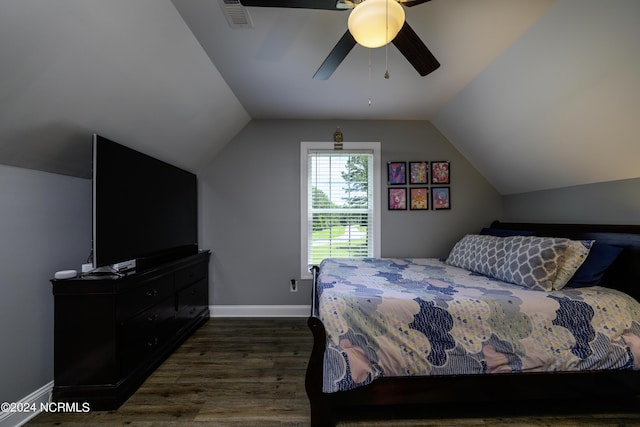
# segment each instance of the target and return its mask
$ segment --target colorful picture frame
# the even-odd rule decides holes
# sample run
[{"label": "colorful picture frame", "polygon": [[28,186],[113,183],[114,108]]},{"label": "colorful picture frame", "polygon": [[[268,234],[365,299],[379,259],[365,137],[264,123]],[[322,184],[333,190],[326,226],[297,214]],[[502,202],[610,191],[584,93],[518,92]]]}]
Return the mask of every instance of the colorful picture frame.
[{"label": "colorful picture frame", "polygon": [[426,161],[421,161],[419,162],[409,162],[409,178],[410,184],[428,184],[429,163]]},{"label": "colorful picture frame", "polygon": [[410,197],[410,210],[429,210],[429,203],[430,195],[428,187],[413,187],[409,189]]},{"label": "colorful picture frame", "polygon": [[388,185],[406,185],[406,168],[407,166],[406,162],[387,162]]},{"label": "colorful picture frame", "polygon": [[431,183],[437,185],[446,184],[450,184],[450,162],[446,161],[432,161],[431,164]]},{"label": "colorful picture frame", "polygon": [[388,188],[388,210],[407,210],[407,191],[406,187],[400,188],[392,187],[394,188]]},{"label": "colorful picture frame", "polygon": [[431,187],[431,205],[433,210],[445,210],[451,208],[451,194],[450,187]]}]

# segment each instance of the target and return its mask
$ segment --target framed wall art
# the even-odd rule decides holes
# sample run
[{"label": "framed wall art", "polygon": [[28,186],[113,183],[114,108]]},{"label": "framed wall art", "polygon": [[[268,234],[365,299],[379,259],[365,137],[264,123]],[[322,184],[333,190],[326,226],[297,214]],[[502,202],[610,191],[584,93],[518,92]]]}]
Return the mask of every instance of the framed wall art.
[{"label": "framed wall art", "polygon": [[446,161],[435,161],[431,163],[431,180],[432,184],[450,184],[450,162]]},{"label": "framed wall art", "polygon": [[414,187],[409,189],[410,195],[410,206],[409,204],[411,210],[428,210],[429,200],[429,189],[425,187]]},{"label": "framed wall art", "polygon": [[406,162],[390,162],[387,164],[388,180],[388,185],[406,185]]},{"label": "framed wall art", "polygon": [[428,177],[429,165],[427,161],[423,161],[419,162],[409,162],[409,178],[410,184],[428,184]]},{"label": "framed wall art", "polygon": [[388,210],[407,210],[407,188],[388,188]]},{"label": "framed wall art", "polygon": [[449,187],[431,187],[432,205],[432,210],[443,210],[451,208],[451,193]]}]

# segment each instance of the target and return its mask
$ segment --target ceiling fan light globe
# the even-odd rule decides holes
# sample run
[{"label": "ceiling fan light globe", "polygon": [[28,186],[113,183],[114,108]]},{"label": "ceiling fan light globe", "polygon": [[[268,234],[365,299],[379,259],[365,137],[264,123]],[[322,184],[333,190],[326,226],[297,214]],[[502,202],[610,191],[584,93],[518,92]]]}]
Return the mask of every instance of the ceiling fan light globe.
[{"label": "ceiling fan light globe", "polygon": [[348,20],[348,27],[350,32],[358,44],[370,48],[375,48],[383,46],[392,41],[396,36],[404,24],[405,18],[405,14],[401,5],[395,0],[366,0],[355,7],[350,14]]}]

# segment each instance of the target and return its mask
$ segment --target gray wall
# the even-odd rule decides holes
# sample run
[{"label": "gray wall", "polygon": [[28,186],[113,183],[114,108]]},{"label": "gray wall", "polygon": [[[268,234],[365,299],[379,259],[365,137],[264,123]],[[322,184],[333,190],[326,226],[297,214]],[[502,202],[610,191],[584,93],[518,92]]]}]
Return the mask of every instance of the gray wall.
[{"label": "gray wall", "polygon": [[504,221],[539,222],[572,223],[640,224],[640,178],[606,182],[512,195],[503,196],[504,216]]},{"label": "gray wall", "polygon": [[253,120],[219,154],[207,170],[201,173],[202,247],[213,250],[211,300],[214,305],[309,305],[309,296],[305,289],[293,294],[289,290],[289,279],[299,277],[300,249],[300,141],[330,141],[337,126],[341,127],[345,141],[380,141],[382,146],[382,166],[391,161],[447,160],[451,162],[452,176],[452,209],[445,211],[387,211],[386,168],[382,173],[381,255],[399,257],[445,257],[455,242],[465,233],[474,232],[502,215],[501,198],[494,189],[428,121],[346,121],[318,120]]},{"label": "gray wall", "polygon": [[19,400],[53,380],[53,299],[50,281],[56,271],[68,269],[79,269],[89,254],[91,242],[91,184],[90,180],[0,165],[0,237],[0,269],[3,273],[0,285],[0,324],[2,328],[2,349],[0,353],[0,365],[3,369],[0,385],[0,402]]},{"label": "gray wall", "polygon": [[[452,209],[448,211],[415,211],[391,212],[386,209],[386,172],[382,170],[382,256],[446,256],[453,243],[466,233],[475,232],[495,218],[513,221],[640,223],[640,179],[617,181],[500,197],[486,181],[428,121],[370,121],[254,120],[226,147],[208,168],[199,174],[201,247],[213,250],[211,303],[219,305],[305,305],[309,303],[308,292],[289,293],[288,280],[298,276],[300,234],[299,165],[300,141],[328,141],[339,124],[348,141],[380,141],[382,145],[382,165],[389,161],[450,160],[452,165]],[[0,286],[0,322],[3,332],[0,365],[5,367],[0,385],[0,401],[17,401],[53,380],[53,298],[49,281],[56,270],[78,269],[89,253],[91,234],[91,184],[89,180],[0,165],[0,236],[0,267],[5,274]]]}]

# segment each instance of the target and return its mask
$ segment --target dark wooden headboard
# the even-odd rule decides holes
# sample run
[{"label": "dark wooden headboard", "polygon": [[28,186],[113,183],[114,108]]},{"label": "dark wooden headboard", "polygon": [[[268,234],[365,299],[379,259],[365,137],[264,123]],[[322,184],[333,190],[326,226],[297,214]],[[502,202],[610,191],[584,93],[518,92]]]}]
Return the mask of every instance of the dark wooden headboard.
[{"label": "dark wooden headboard", "polygon": [[606,272],[600,285],[624,291],[640,302],[640,225],[559,224],[551,223],[518,223],[494,221],[491,225],[492,228],[533,231],[536,235],[541,236],[563,237],[575,240],[594,240],[612,245],[621,246],[625,248],[613,264]]}]

